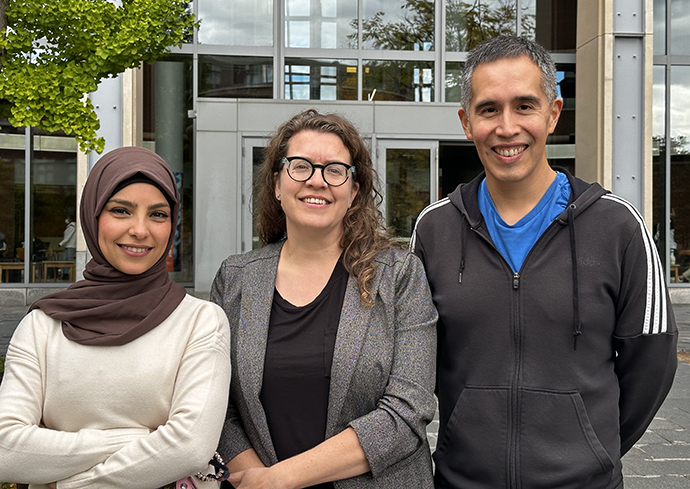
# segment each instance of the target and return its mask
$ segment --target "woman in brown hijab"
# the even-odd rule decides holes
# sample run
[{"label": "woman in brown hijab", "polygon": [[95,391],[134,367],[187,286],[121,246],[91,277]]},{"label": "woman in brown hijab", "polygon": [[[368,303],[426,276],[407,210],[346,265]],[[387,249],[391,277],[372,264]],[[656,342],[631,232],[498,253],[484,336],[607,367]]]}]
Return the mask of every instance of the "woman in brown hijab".
[{"label": "woman in brown hijab", "polygon": [[65,290],[36,301],[15,332],[8,349],[3,383],[0,387],[0,480],[28,483],[31,488],[54,487],[142,488],[153,489],[205,469],[216,447],[225,415],[230,374],[228,322],[219,306],[193,298],[169,278],[164,261],[173,242],[179,202],[173,173],[158,155],[142,148],[121,148],[104,155],[90,173],[82,196],[80,220],[92,260],[87,264],[83,279]]}]

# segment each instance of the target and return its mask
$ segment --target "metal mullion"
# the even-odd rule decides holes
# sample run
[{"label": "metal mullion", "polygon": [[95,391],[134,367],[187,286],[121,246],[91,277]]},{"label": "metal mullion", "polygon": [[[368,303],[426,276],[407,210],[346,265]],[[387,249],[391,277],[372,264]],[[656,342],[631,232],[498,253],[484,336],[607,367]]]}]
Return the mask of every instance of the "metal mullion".
[{"label": "metal mullion", "polygon": [[274,0],[274,16],[273,14],[274,28],[273,57],[274,76],[273,95],[274,99],[284,99],[284,70],[285,62],[283,57],[284,53],[285,35],[285,26],[284,28],[285,16],[282,6],[283,2],[280,0]]},{"label": "metal mullion", "polygon": [[33,131],[32,127],[25,127],[25,173],[24,220],[24,285],[27,286],[30,282],[30,267],[32,260],[33,246],[33,242],[31,230],[31,188],[32,184],[31,177],[31,165],[33,157]]},{"label": "metal mullion", "polygon": [[664,184],[665,188],[664,216],[663,216],[665,227],[665,243],[664,245],[666,260],[664,260],[665,265],[666,283],[670,283],[670,275],[671,271],[670,266],[670,239],[671,187],[671,155],[672,151],[671,138],[671,69],[672,65],[671,52],[671,0],[666,0],[666,7],[665,18],[666,24],[665,35],[666,57],[664,86],[665,84],[665,95],[664,99],[665,111],[664,117],[665,121],[665,146],[666,148],[664,161],[665,169],[665,180]]},{"label": "metal mullion", "polygon": [[670,224],[671,202],[671,155],[672,151],[671,128],[671,64],[665,65],[665,98],[664,102],[665,106],[665,146],[666,148],[664,161],[665,169],[665,180],[664,184],[665,188],[664,216],[663,216],[665,227],[665,242],[664,246],[666,259],[665,261],[666,282],[670,284],[670,261],[668,258],[670,255]]},{"label": "metal mullion", "polygon": [[357,100],[360,101],[363,99],[363,73],[364,69],[363,62],[363,45],[362,47],[363,37],[362,33],[363,29],[363,16],[364,12],[363,5],[364,0],[357,0],[358,31],[357,38],[357,54],[358,76],[358,93]]},{"label": "metal mullion", "polygon": [[435,44],[436,50],[435,85],[437,88],[436,96],[434,102],[445,103],[445,59],[446,43],[445,34],[446,12],[445,4],[447,0],[436,0],[437,6],[435,33],[437,37]]}]

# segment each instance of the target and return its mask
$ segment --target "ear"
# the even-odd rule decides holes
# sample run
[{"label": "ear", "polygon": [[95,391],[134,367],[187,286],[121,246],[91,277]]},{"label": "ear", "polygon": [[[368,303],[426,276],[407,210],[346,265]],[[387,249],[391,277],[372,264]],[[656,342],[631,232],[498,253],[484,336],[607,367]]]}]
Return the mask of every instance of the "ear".
[{"label": "ear", "polygon": [[274,179],[275,185],[274,189],[276,200],[280,200],[281,191],[280,187],[280,183],[279,172],[274,172]]},{"label": "ear", "polygon": [[460,119],[463,129],[468,140],[473,140],[471,125],[467,113],[464,108],[459,108],[458,115]]},{"label": "ear", "polygon": [[351,189],[350,198],[349,202],[348,207],[349,208],[354,200],[358,192],[359,188],[359,184],[360,183],[354,182]]},{"label": "ear", "polygon": [[550,111],[549,134],[552,134],[555,129],[561,113],[563,105],[563,99],[557,98],[551,106]]}]

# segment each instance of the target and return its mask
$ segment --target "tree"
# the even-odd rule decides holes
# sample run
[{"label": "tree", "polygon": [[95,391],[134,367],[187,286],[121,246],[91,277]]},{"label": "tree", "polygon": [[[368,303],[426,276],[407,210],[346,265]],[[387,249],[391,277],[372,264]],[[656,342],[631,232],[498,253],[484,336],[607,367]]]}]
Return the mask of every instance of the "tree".
[{"label": "tree", "polygon": [[193,16],[188,9],[188,2],[180,0],[123,0],[116,5],[107,0],[0,0],[0,116],[7,117],[13,126],[36,127],[51,132],[61,130],[75,137],[82,150],[102,152],[105,142],[95,134],[100,125],[92,104],[84,95],[95,91],[102,79],[115,76],[126,69],[137,67],[143,62],[151,62],[168,52],[169,46],[180,45],[189,35],[194,24]]}]

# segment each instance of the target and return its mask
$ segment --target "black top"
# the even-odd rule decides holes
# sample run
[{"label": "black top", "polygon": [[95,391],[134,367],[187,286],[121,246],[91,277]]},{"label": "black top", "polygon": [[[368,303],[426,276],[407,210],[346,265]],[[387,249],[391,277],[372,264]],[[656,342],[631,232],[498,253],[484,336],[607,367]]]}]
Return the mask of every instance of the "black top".
[{"label": "black top", "polygon": [[[339,259],[326,286],[312,303],[298,308],[281,297],[276,289],[274,296],[269,325],[262,386],[260,397],[267,419],[269,429],[278,460],[283,460],[312,448],[325,440],[331,368],[337,331],[349,274]],[[332,482],[311,487],[322,489],[333,488]]]}]

